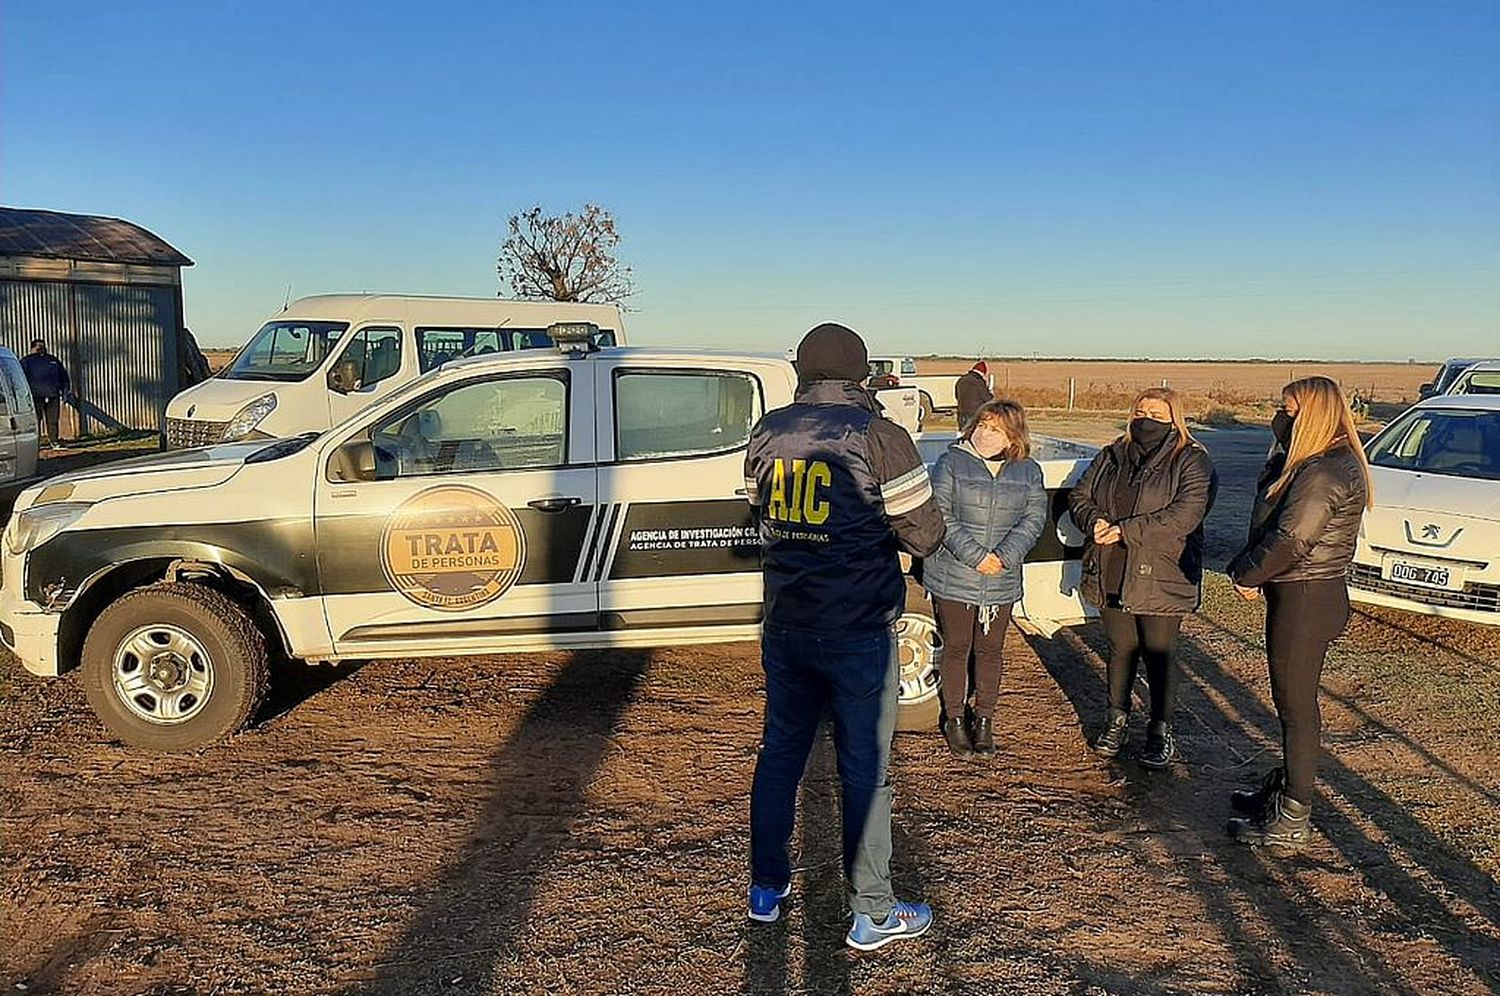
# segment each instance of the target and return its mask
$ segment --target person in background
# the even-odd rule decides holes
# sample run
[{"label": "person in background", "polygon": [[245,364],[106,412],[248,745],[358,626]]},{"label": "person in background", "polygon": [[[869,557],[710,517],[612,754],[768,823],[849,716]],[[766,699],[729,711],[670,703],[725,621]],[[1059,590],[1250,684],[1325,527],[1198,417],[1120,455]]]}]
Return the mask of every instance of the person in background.
[{"label": "person in background", "polygon": [[1180,396],[1170,388],[1150,388],[1136,397],[1125,433],[1098,453],[1068,497],[1071,516],[1084,535],[1082,596],[1098,608],[1110,648],[1107,670],[1109,707],[1105,724],[1090,746],[1103,757],[1115,758],[1127,744],[1132,697],[1139,661],[1145,661],[1150,698],[1150,716],[1145,747],[1137,759],[1145,768],[1162,769],[1177,756],[1172,724],[1179,674],[1173,658],[1182,618],[1197,610],[1200,602],[1205,520],[1216,493],[1216,475],[1206,449],[1189,434]]},{"label": "person in background", "polygon": [[60,404],[70,393],[70,380],[67,370],[57,358],[48,352],[44,340],[35,338],[31,345],[31,352],[21,361],[39,416],[39,420],[45,427],[49,445],[54,447],[60,444]]},{"label": "person in background", "polygon": [[1312,377],[1288,383],[1271,426],[1277,443],[1259,481],[1247,545],[1230,563],[1227,572],[1241,595],[1250,600],[1263,593],[1266,601],[1266,643],[1273,699],[1282,728],[1283,766],[1267,774],[1258,789],[1233,792],[1230,804],[1243,815],[1230,821],[1228,830],[1235,839],[1284,856],[1305,850],[1311,838],[1311,811],[1320,750],[1321,720],[1317,695],[1328,646],[1346,627],[1350,612],[1345,576],[1353,557],[1364,511],[1374,502],[1368,464],[1351,412],[1337,384],[1326,377]]},{"label": "person in background", "polygon": [[[982,371],[970,370],[956,385],[961,437],[941,455],[934,466],[933,487],[946,527],[942,548],[923,565],[923,582],[932,596],[943,647],[940,668],[940,690],[944,712],[942,730],[949,749],[957,756],[994,752],[993,720],[1002,676],[1004,640],[1013,605],[1023,594],[1023,559],[1040,537],[1047,520],[1047,501],[1041,468],[1030,456],[1031,446],[1023,407],[1014,401],[992,399]],[[964,727],[972,658],[972,724]]]},{"label": "person in background", "polygon": [[798,787],[825,710],[832,715],[841,792],[843,863],[853,921],[845,943],[864,951],[927,932],[933,912],[923,903],[897,901],[891,884],[891,789],[888,766],[898,708],[899,670],[894,626],[904,609],[906,589],[898,552],[927,557],[941,545],[944,525],[932,494],[928,473],[908,432],[880,416],[873,394],[860,385],[869,377],[867,348],[856,332],[838,324],[822,324],[808,332],[797,348],[798,388],[792,405],[767,413],[752,431],[745,463],[745,488],[760,529],[765,593],[762,659],[767,686],[763,738],[752,784],[749,919],[775,922],[792,882],[788,846],[794,825]]}]

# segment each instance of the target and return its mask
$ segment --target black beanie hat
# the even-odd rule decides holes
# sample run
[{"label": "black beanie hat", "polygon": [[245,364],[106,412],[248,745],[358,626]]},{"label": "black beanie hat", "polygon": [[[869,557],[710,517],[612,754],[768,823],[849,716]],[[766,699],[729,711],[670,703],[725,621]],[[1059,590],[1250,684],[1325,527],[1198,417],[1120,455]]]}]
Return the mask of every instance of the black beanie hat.
[{"label": "black beanie hat", "polygon": [[869,375],[869,364],[866,344],[856,332],[838,323],[823,323],[810,330],[797,346],[796,361],[799,382],[805,384],[821,381],[842,381],[863,382]]}]

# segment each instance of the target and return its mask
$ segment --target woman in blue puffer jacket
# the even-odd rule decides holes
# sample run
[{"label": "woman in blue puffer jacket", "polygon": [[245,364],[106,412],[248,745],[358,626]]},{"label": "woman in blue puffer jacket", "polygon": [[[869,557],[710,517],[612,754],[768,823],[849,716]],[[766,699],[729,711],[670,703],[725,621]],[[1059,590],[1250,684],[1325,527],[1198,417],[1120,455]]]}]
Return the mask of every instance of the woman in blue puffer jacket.
[{"label": "woman in blue puffer jacket", "polygon": [[[933,599],[943,646],[940,668],[941,696],[945,713],[942,729],[950,750],[960,756],[994,751],[993,715],[998,698],[1003,660],[1003,643],[1013,604],[1021,598],[1023,560],[1041,535],[1047,520],[1047,499],[1040,465],[1031,458],[1024,408],[1011,400],[990,400],[964,421],[961,438],[936,461],[932,477],[933,489],[948,530],[941,549],[924,564],[924,582]],[[965,705],[970,693],[969,676],[971,653],[974,664],[972,729],[965,730]]]}]

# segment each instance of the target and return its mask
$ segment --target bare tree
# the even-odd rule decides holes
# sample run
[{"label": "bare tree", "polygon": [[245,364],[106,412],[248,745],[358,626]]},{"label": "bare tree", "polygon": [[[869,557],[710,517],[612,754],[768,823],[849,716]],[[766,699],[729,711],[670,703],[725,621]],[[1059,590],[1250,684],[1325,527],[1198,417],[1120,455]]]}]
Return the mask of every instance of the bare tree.
[{"label": "bare tree", "polygon": [[497,268],[502,284],[507,283],[517,298],[578,302],[620,302],[633,293],[630,268],[622,264],[614,254],[620,240],[612,214],[598,205],[585,204],[579,214],[546,215],[540,205],[508,218],[509,235],[502,244]]}]

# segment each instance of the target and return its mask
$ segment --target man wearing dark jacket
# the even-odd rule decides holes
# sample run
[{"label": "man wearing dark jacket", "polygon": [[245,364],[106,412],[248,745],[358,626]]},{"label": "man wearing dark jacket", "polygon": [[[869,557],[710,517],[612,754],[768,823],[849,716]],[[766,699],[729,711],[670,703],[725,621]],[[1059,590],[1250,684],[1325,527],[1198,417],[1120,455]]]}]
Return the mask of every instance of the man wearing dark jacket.
[{"label": "man wearing dark jacket", "polygon": [[49,445],[56,446],[59,442],[60,401],[69,394],[70,380],[67,370],[56,357],[49,353],[43,340],[37,339],[32,342],[32,352],[21,360],[40,420],[45,426]]},{"label": "man wearing dark jacket", "polygon": [[895,900],[889,874],[891,788],[886,775],[897,711],[899,666],[893,628],[905,605],[905,581],[899,566],[899,551],[925,557],[939,549],[944,531],[925,467],[909,434],[878,414],[878,404],[862,384],[869,372],[863,339],[842,325],[822,324],[806,335],[797,349],[798,388],[793,405],[767,413],[752,433],[745,464],[746,493],[757,514],[762,541],[765,600],[763,659],[767,688],[763,742],[752,785],[750,918],[774,922],[790,889],[789,845],[800,779],[825,710],[832,715],[841,783],[844,871],[854,922],[845,941],[864,951],[925,932],[932,920],[928,906]]}]

